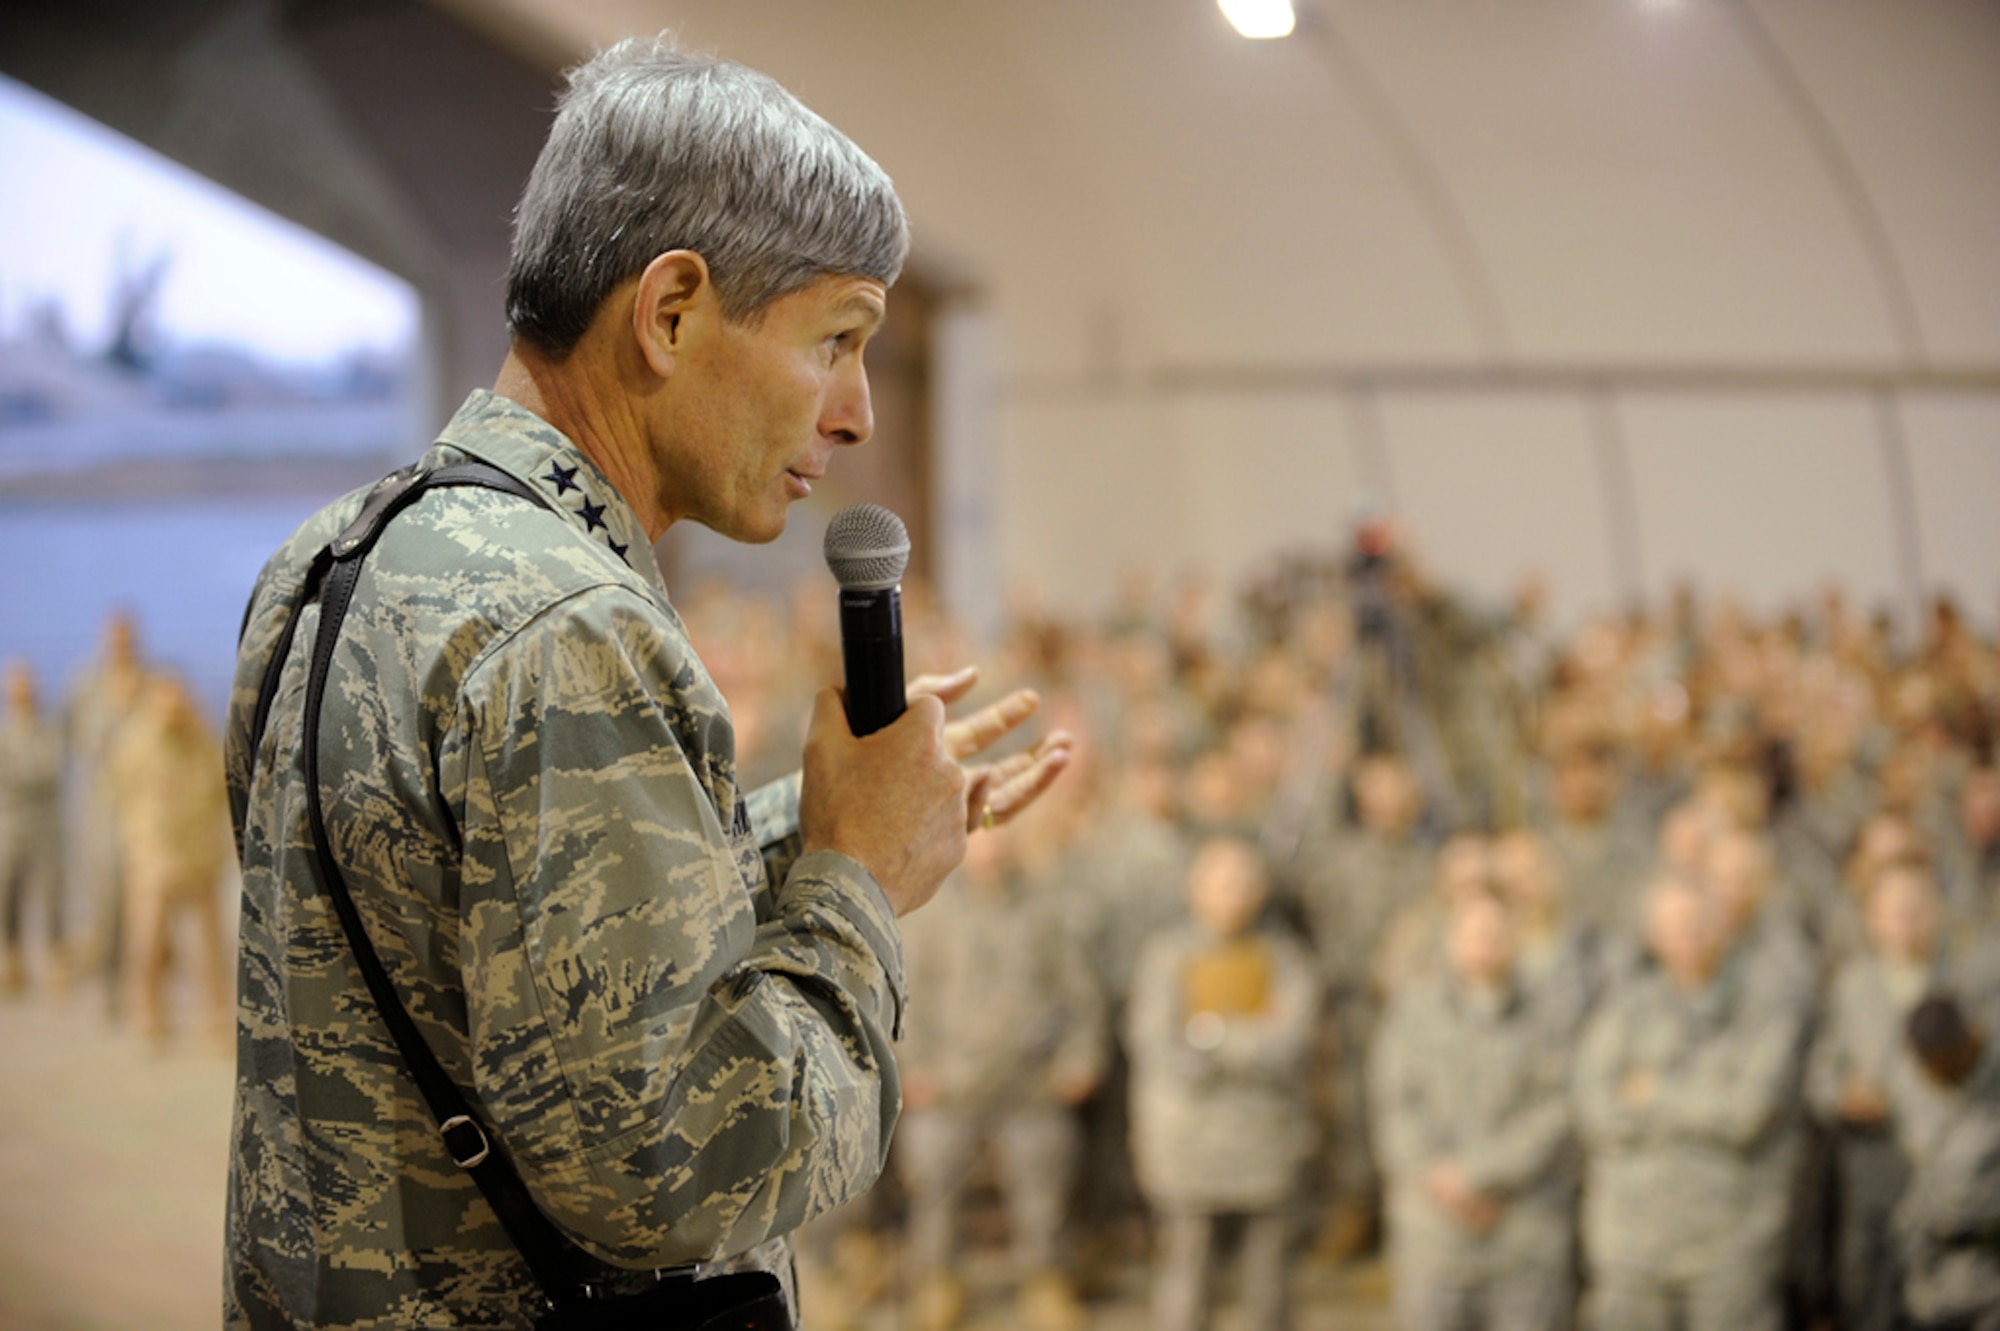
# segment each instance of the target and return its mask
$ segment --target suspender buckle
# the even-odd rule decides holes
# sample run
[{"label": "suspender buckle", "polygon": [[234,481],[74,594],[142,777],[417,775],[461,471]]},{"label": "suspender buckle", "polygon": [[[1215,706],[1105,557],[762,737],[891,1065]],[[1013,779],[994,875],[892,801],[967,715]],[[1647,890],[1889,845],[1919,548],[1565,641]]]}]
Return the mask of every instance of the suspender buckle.
[{"label": "suspender buckle", "polygon": [[490,1153],[490,1145],[481,1127],[468,1115],[458,1115],[450,1118],[440,1125],[441,1135],[454,1161],[460,1168],[471,1169],[485,1161]]}]

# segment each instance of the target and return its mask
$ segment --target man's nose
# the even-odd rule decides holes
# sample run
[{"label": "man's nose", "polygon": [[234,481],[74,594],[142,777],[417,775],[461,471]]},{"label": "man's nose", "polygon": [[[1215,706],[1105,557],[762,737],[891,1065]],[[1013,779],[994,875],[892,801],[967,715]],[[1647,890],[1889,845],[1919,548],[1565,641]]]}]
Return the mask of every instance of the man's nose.
[{"label": "man's nose", "polygon": [[872,403],[866,371],[857,362],[853,367],[838,374],[832,384],[822,414],[820,433],[840,444],[861,444],[871,437],[873,429]]}]

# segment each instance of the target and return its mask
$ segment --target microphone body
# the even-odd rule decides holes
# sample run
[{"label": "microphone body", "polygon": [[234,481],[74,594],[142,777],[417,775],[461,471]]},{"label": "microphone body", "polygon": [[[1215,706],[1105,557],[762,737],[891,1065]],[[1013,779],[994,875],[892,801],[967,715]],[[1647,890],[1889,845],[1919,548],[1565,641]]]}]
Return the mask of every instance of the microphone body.
[{"label": "microphone body", "polygon": [[893,723],[906,709],[899,582],[908,560],[909,542],[903,522],[890,511],[872,503],[847,507],[835,515],[825,533],[824,556],[840,587],[840,618],[846,690],[846,710],[851,733],[860,738]]},{"label": "microphone body", "polygon": [[851,733],[860,738],[893,723],[906,709],[900,587],[872,590],[842,590],[839,599],[842,651],[846,685],[845,702]]}]

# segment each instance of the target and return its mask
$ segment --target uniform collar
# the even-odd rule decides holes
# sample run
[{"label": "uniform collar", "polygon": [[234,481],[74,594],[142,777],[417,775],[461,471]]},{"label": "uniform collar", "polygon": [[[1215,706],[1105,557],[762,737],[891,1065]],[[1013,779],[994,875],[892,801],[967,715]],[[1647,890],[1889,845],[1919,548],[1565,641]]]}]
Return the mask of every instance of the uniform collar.
[{"label": "uniform collar", "polygon": [[504,469],[537,490],[571,525],[633,569],[665,599],[667,591],[650,543],[633,509],[595,464],[568,438],[547,421],[512,400],[483,387],[472,392],[442,432],[438,441]]}]

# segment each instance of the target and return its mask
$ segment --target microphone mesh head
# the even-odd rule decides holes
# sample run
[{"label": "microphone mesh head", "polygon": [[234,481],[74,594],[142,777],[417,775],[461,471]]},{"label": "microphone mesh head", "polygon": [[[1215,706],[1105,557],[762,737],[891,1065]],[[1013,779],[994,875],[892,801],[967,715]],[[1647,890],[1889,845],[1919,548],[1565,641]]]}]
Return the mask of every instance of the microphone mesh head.
[{"label": "microphone mesh head", "polygon": [[826,561],[841,589],[861,591],[884,590],[898,584],[907,565],[910,549],[909,537],[901,518],[877,504],[856,504],[843,509],[834,516],[826,530],[823,548]]}]

